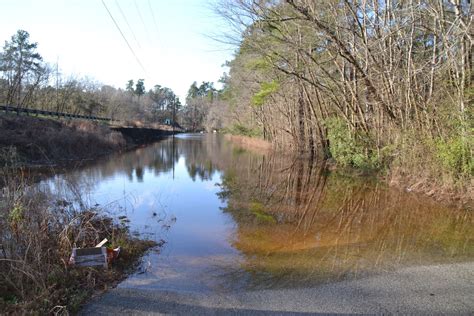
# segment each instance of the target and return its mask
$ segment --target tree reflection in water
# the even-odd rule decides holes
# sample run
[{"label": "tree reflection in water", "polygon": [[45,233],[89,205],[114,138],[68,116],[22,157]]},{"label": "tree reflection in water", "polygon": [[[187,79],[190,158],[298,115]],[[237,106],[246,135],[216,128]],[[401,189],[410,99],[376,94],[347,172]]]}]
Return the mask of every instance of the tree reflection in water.
[{"label": "tree reflection in water", "polygon": [[[202,262],[202,272],[212,286],[226,289],[240,287],[260,288],[302,286],[381,272],[402,266],[472,260],[474,253],[474,225],[471,211],[442,206],[426,198],[387,187],[373,178],[349,176],[328,169],[324,162],[291,157],[278,153],[259,153],[247,151],[228,142],[217,135],[202,136],[181,136],[175,139],[169,138],[152,145],[99,161],[94,165],[66,174],[92,193],[97,184],[104,180],[125,177],[130,182],[140,182],[148,189],[152,179],[164,174],[172,176],[180,160],[183,165],[181,177],[189,177],[194,185],[219,184],[218,196],[224,202],[221,210],[217,204],[208,203],[207,216],[228,216],[236,223],[227,236],[213,236],[200,232],[203,236],[190,236],[190,227],[181,226],[171,231],[182,244],[195,242],[201,237],[223,247],[226,256],[225,264],[217,264],[217,259],[194,253],[188,253],[190,271],[196,271],[191,262]],[[180,187],[175,190],[185,195],[179,196],[180,203],[186,203],[191,192]],[[216,199],[214,192],[203,191],[210,195],[199,197],[203,199]],[[202,218],[206,225],[223,221]],[[190,205],[189,209],[195,217],[197,209]],[[161,185],[171,184],[168,176]],[[183,279],[189,280],[191,276],[184,274]],[[238,251],[226,252],[229,247]],[[186,222],[178,217],[178,224]],[[213,249],[213,253],[220,253],[220,249]],[[169,209],[171,215],[177,210]],[[193,279],[199,277],[193,272]],[[160,191],[158,186],[153,194]]]},{"label": "tree reflection in water", "polygon": [[237,225],[237,232],[230,243],[246,257],[241,264],[242,270],[229,271],[227,277],[234,279],[244,277],[243,272],[250,274],[249,286],[258,288],[299,286],[359,276],[407,265],[430,264],[465,260],[474,254],[474,227],[471,212],[441,206],[428,199],[390,188],[369,177],[354,177],[328,171],[324,162],[305,160],[277,154],[255,155],[248,153],[239,153],[233,157],[232,163],[223,167],[224,173],[219,196],[228,203],[223,211],[231,214]]}]

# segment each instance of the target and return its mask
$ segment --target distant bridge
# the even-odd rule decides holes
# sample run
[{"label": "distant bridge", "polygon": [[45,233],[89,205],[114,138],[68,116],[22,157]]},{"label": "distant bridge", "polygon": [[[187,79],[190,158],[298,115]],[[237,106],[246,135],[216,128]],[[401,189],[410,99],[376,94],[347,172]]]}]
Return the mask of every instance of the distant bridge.
[{"label": "distant bridge", "polygon": [[17,113],[18,114],[23,113],[28,115],[32,114],[37,115],[56,117],[60,118],[61,117],[73,119],[80,119],[100,121],[110,122],[114,120],[110,118],[100,117],[89,115],[72,114],[68,113],[51,111],[45,110],[34,109],[21,107],[16,107],[4,105],[0,105],[0,111]]},{"label": "distant bridge", "polygon": [[126,137],[130,138],[136,143],[150,143],[163,138],[169,136],[182,132],[179,130],[169,130],[150,128],[126,127],[111,127],[111,129],[119,132]]}]

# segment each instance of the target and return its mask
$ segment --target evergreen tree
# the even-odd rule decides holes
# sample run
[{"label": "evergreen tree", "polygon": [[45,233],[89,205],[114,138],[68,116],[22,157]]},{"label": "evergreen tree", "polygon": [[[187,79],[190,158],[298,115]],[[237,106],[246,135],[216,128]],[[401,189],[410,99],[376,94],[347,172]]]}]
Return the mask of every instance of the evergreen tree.
[{"label": "evergreen tree", "polygon": [[126,91],[130,93],[132,96],[135,92],[134,87],[134,82],[132,79],[128,81],[126,87]]},{"label": "evergreen tree", "polygon": [[144,95],[146,91],[145,88],[144,83],[144,79],[139,79],[136,84],[134,93],[138,96],[138,102],[140,102],[140,97]]},{"label": "evergreen tree", "polygon": [[10,41],[5,42],[3,52],[0,56],[0,71],[7,84],[6,103],[20,106],[26,102],[31,95],[33,91],[39,84],[46,72],[42,62],[42,57],[37,51],[37,43],[31,43],[29,39],[30,37],[29,32],[22,30],[18,30],[16,34],[12,36]]}]

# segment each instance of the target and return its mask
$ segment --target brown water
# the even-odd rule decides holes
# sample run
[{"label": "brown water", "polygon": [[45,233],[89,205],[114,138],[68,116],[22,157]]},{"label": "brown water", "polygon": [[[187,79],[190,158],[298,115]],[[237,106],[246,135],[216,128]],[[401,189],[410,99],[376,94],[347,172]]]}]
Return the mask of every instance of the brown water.
[{"label": "brown water", "polygon": [[89,167],[56,177],[45,184],[67,191],[62,181],[67,178],[88,195],[91,202],[110,206],[117,210],[114,216],[127,215],[132,230],[143,237],[167,240],[161,253],[153,251],[146,255],[139,270],[119,286],[125,287],[187,291],[222,291],[265,288],[278,288],[308,286],[389,271],[406,266],[469,261],[474,260],[474,229],[472,211],[446,207],[418,195],[390,188],[372,178],[347,176],[327,170],[324,163],[289,157],[281,154],[260,154],[237,147],[217,135],[181,135],[128,153],[111,157]]}]

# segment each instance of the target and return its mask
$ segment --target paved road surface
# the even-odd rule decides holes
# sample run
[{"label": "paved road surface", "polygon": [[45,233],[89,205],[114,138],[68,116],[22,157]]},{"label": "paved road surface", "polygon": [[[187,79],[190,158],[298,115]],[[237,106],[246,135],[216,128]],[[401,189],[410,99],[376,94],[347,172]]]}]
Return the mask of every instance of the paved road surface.
[{"label": "paved road surface", "polygon": [[309,288],[274,290],[266,290],[206,295],[198,293],[193,293],[117,288],[101,296],[83,308],[80,315],[131,315],[184,314],[240,314],[261,315],[272,314],[283,315],[296,314],[358,313],[449,314],[474,314],[474,262],[468,263],[406,268],[398,271],[357,280],[346,281]]}]

